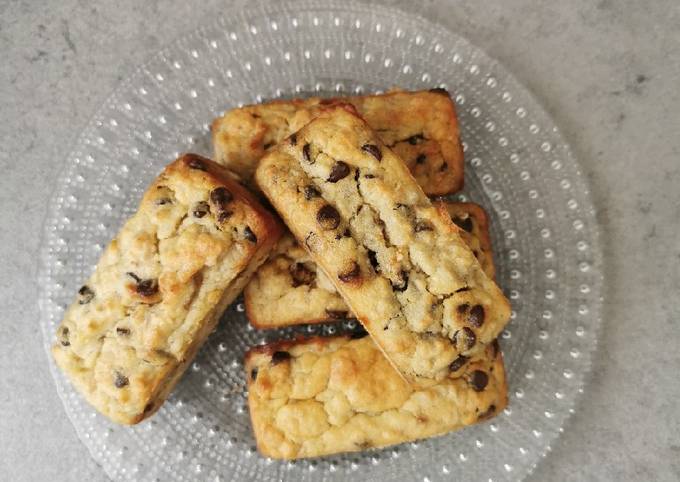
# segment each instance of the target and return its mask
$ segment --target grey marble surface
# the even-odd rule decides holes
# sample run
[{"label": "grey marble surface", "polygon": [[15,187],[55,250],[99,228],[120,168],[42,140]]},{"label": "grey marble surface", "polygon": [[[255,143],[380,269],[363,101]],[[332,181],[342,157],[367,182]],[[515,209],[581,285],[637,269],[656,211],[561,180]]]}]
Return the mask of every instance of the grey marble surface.
[{"label": "grey marble surface", "polygon": [[[448,25],[498,59],[528,87],[556,120],[589,177],[603,230],[607,285],[601,341],[587,389],[565,432],[529,480],[680,480],[680,301],[680,4],[675,0],[640,1],[624,0],[537,2],[531,0],[425,1],[423,13]],[[2,0],[0,4],[0,113],[0,165],[0,237],[2,320],[0,329],[0,479],[13,481],[72,480],[107,480],[78,439],[64,412],[49,372],[39,330],[35,279],[37,250],[50,189],[64,152],[105,97],[133,68],[162,45],[187,32],[226,3],[215,0],[201,2],[119,0],[115,2]],[[411,9],[410,1],[392,2]]]}]

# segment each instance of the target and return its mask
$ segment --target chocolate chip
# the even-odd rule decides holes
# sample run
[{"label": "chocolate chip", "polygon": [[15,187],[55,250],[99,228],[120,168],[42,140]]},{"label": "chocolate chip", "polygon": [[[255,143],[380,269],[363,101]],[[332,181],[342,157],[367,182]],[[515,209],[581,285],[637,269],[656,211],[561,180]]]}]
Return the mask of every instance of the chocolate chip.
[{"label": "chocolate chip", "polygon": [[338,280],[345,282],[350,282],[360,277],[361,272],[360,267],[354,260],[348,269],[338,274]]},{"label": "chocolate chip", "polygon": [[117,327],[116,330],[117,334],[122,336],[126,336],[130,335],[130,329],[122,327]]},{"label": "chocolate chip", "polygon": [[78,301],[78,303],[82,305],[90,303],[93,298],[94,298],[95,294],[93,290],[86,285],[84,285],[79,289],[78,293],[80,297]]},{"label": "chocolate chip", "polygon": [[303,157],[308,163],[312,163],[311,155],[310,150],[311,147],[309,143],[308,143],[303,146],[302,153],[303,153]]},{"label": "chocolate chip", "polygon": [[148,297],[156,294],[159,288],[157,280],[153,279],[141,279],[139,276],[132,272],[125,273],[136,281],[135,291],[142,296]]},{"label": "chocolate chip", "polygon": [[369,249],[368,251],[367,249],[367,255],[369,259],[369,261],[371,265],[376,272],[379,270],[379,263],[377,259],[377,256],[375,252]]},{"label": "chocolate chip", "polygon": [[233,196],[231,192],[227,188],[223,187],[219,187],[211,191],[210,195],[210,199],[213,204],[220,210],[224,210],[227,204],[233,200]]},{"label": "chocolate chip", "polygon": [[377,145],[371,144],[364,144],[361,148],[361,150],[371,155],[377,159],[379,161],[381,161],[382,157],[382,153],[380,149]]},{"label": "chocolate chip", "polygon": [[251,371],[250,376],[251,376],[251,380],[254,381],[257,379],[258,371],[258,369],[257,368],[253,368]]},{"label": "chocolate chip", "polygon": [[395,282],[392,283],[392,287],[395,291],[402,292],[406,290],[408,286],[409,279],[408,274],[404,269],[400,273],[400,279]]},{"label": "chocolate chip", "polygon": [[416,233],[424,231],[432,231],[433,229],[432,225],[429,222],[420,220],[422,221],[420,221],[415,222],[414,230]]},{"label": "chocolate chip", "polygon": [[420,143],[420,142],[424,140],[424,136],[421,134],[416,134],[406,139],[406,143],[407,142],[412,145],[416,145]]},{"label": "chocolate chip", "polygon": [[203,162],[199,159],[195,157],[193,157],[188,161],[187,166],[188,164],[189,168],[203,171],[206,171],[207,169]]},{"label": "chocolate chip", "polygon": [[434,93],[440,94],[444,95],[449,96],[449,91],[448,93],[447,89],[440,87],[435,87],[437,88],[433,88],[429,89],[429,92]]},{"label": "chocolate chip", "polygon": [[472,373],[468,382],[475,391],[480,392],[484,390],[488,383],[488,375],[484,371],[478,370],[472,371]]},{"label": "chocolate chip", "polygon": [[425,154],[419,154],[416,158],[416,164],[422,164],[426,161],[427,157]]},{"label": "chocolate chip", "polygon": [[195,205],[192,211],[193,216],[198,218],[202,218],[203,217],[210,212],[210,208],[208,203],[204,201],[201,201]]},{"label": "chocolate chip", "polygon": [[457,371],[461,368],[468,362],[469,358],[463,355],[461,355],[451,362],[449,366],[449,370],[452,372],[456,372]]},{"label": "chocolate chip", "polygon": [[343,233],[336,234],[335,239],[338,240],[342,239],[343,238],[347,238],[351,237],[351,233],[347,227],[343,232]]},{"label": "chocolate chip", "polygon": [[304,196],[306,200],[310,200],[313,198],[320,196],[320,194],[319,190],[315,187],[311,185],[309,185],[304,187]]},{"label": "chocolate chip", "polygon": [[460,340],[464,345],[464,349],[467,350],[471,349],[476,343],[476,336],[473,330],[467,327],[465,327],[454,333],[453,340],[454,345],[458,346]]},{"label": "chocolate chip", "polygon": [[334,319],[343,319],[347,317],[348,312],[343,310],[335,310],[325,309],[325,311],[329,318]]},{"label": "chocolate chip", "polygon": [[489,418],[496,413],[496,406],[493,404],[491,404],[486,411],[483,412],[478,415],[478,420],[483,420]]},{"label": "chocolate chip", "polygon": [[125,376],[118,372],[117,371],[115,377],[114,381],[114,385],[118,388],[122,388],[128,385],[129,383],[129,379]]},{"label": "chocolate chip", "polygon": [[218,223],[222,224],[223,223],[233,215],[233,212],[228,210],[221,210],[219,211],[218,212],[217,219]]},{"label": "chocolate chip", "polygon": [[292,356],[286,351],[275,351],[272,356],[271,361],[272,365],[276,365],[282,362],[289,360]]},{"label": "chocolate chip", "polygon": [[311,285],[314,281],[317,275],[312,271],[308,269],[301,263],[296,262],[289,267],[289,271],[293,280],[292,287],[297,287],[304,284],[307,285]]},{"label": "chocolate chip", "polygon": [[267,150],[272,147],[272,146],[276,144],[273,142],[268,142],[263,145],[264,150]]},{"label": "chocolate chip", "polygon": [[157,200],[155,202],[156,205],[161,205],[172,204],[172,200],[169,198],[165,197]]},{"label": "chocolate chip", "polygon": [[293,134],[291,134],[289,138],[290,142],[291,145],[294,146],[297,144],[297,136],[294,132]]},{"label": "chocolate chip", "polygon": [[460,218],[461,217],[454,216],[453,218],[452,216],[452,221],[459,227],[464,230],[468,232],[471,232],[473,228],[473,223],[471,217],[468,217],[464,219]]},{"label": "chocolate chip", "polygon": [[484,309],[482,305],[474,305],[470,311],[467,317],[467,322],[471,325],[475,327],[481,327],[484,321],[485,317],[485,313]]},{"label": "chocolate chip", "polygon": [[340,222],[340,213],[332,206],[328,204],[322,206],[317,213],[317,220],[318,222],[324,230],[331,230],[335,229],[339,226]]},{"label": "chocolate chip", "polygon": [[62,327],[61,332],[61,338],[60,342],[62,346],[70,346],[69,335],[69,328],[67,327]]},{"label": "chocolate chip", "polygon": [[257,243],[257,237],[254,232],[253,232],[249,226],[246,226],[244,230],[244,235],[245,239],[253,243]]},{"label": "chocolate chip", "polygon": [[142,296],[147,297],[153,296],[157,293],[159,288],[157,280],[153,279],[146,279],[137,283],[136,288],[136,292]]},{"label": "chocolate chip", "polygon": [[328,182],[335,183],[349,175],[350,171],[348,164],[343,161],[337,161],[333,166],[329,175],[327,179]]},{"label": "chocolate chip", "polygon": [[470,305],[467,303],[463,303],[457,307],[457,310],[459,314],[463,314],[469,309]]}]

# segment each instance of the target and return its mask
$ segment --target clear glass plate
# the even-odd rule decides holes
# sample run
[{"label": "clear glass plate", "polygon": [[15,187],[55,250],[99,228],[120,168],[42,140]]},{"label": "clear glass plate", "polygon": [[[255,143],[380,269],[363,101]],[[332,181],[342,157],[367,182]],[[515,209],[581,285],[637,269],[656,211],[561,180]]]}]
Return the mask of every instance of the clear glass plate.
[{"label": "clear glass plate", "polygon": [[67,413],[94,458],[113,480],[465,480],[516,480],[524,478],[551,447],[573,409],[584,382],[597,341],[603,280],[596,221],[586,182],[557,128],[536,101],[503,67],[462,38],[422,18],[389,8],[335,0],[267,4],[253,3],[244,11],[232,11],[159,52],[118,87],[84,130],[65,163],[51,199],[41,249],[39,274],[41,322],[47,349],[65,308],[96,262],[102,250],[136,206],[145,187],[160,170],[182,150],[210,154],[209,127],[212,119],[227,108],[268,99],[313,93],[344,94],[376,92],[394,86],[416,89],[444,86],[456,100],[466,155],[466,189],[455,198],[479,202],[489,211],[499,282],[513,303],[512,321],[502,336],[510,387],[510,405],[504,413],[489,422],[438,438],[376,451],[288,463],[262,458],[256,451],[248,417],[242,359],[246,347],[299,332],[332,334],[346,328],[348,324],[311,326],[266,333],[251,329],[238,302],[234,303],[164,407],[152,419],[132,428],[113,425],[88,407],[49,361]]}]

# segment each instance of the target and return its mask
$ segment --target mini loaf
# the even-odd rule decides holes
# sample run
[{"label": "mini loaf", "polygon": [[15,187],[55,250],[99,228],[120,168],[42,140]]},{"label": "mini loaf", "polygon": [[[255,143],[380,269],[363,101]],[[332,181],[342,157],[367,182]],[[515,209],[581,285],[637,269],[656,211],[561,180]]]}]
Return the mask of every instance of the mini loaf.
[{"label": "mini loaf", "polygon": [[229,111],[213,122],[212,131],[215,160],[240,175],[245,182],[249,183],[260,159],[269,149],[328,108],[344,103],[352,104],[378,134],[384,143],[392,148],[406,163],[413,175],[428,195],[442,195],[451,193],[463,188],[463,155],[459,135],[459,129],[454,105],[447,92],[441,88],[428,91],[407,92],[403,91],[392,91],[385,94],[327,99],[316,98],[285,100],[247,106]]},{"label": "mini loaf", "polygon": [[349,106],[340,106],[328,110],[274,148],[261,161],[255,176],[258,185],[285,221],[291,231],[325,273],[388,358],[406,379],[417,384],[447,377],[449,365],[458,357],[470,353],[478,343],[486,344],[494,340],[509,320],[511,306],[496,284],[486,274],[443,207],[436,208],[422,191],[403,162]]},{"label": "mini loaf", "polygon": [[293,459],[319,456],[386,446],[438,435],[491,418],[507,405],[507,389],[502,356],[496,343],[488,345],[474,357],[457,359],[444,379],[416,388],[406,382],[392,367],[372,339],[355,335],[347,337],[317,338],[301,341],[281,342],[256,348],[247,353],[245,362],[249,407],[253,430],[259,451],[266,456],[278,459]]},{"label": "mini loaf", "polygon": [[[268,259],[258,270],[244,290],[244,298],[247,315],[252,325],[260,329],[277,328],[291,325],[332,321],[353,316],[346,304],[334,286],[305,250],[288,233],[283,235]],[[482,207],[474,203],[442,202],[454,223],[460,228],[460,235],[476,256],[488,277],[494,278],[495,271],[488,227],[487,215]]]},{"label": "mini loaf", "polygon": [[92,406],[115,422],[126,424],[134,424],[153,414],[161,405],[227,306],[239,293],[257,267],[263,262],[282,231],[277,221],[243,188],[234,181],[223,167],[207,159],[188,153],[166,167],[145,193],[138,210],[125,224],[103,254],[92,275],[81,288],[57,330],[57,340],[52,351],[58,366]]}]

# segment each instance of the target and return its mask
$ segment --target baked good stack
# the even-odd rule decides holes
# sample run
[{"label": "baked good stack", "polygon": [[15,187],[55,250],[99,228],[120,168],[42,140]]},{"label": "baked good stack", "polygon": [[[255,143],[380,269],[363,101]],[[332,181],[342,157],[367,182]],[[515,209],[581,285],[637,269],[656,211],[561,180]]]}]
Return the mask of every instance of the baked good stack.
[{"label": "baked good stack", "polygon": [[[212,123],[215,162],[189,154],[169,165],[147,192],[138,210],[105,252],[94,273],[64,317],[53,352],[57,363],[94,407],[118,423],[137,423],[158,409],[223,312],[243,288],[247,314],[254,327],[264,329],[356,317],[363,328],[344,336],[279,341],[249,350],[245,362],[251,420],[260,453],[273,458],[292,459],[381,447],[440,434],[492,417],[507,405],[507,389],[502,356],[496,339],[510,318],[510,305],[494,281],[494,267],[486,213],[477,204],[430,200],[428,196],[452,194],[463,186],[463,158],[454,106],[446,90],[434,90],[345,98],[280,101],[234,109]],[[291,232],[282,234],[281,222],[257,201],[264,195]],[[254,195],[232,180],[234,174]]]}]

